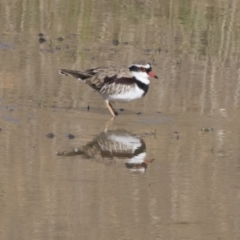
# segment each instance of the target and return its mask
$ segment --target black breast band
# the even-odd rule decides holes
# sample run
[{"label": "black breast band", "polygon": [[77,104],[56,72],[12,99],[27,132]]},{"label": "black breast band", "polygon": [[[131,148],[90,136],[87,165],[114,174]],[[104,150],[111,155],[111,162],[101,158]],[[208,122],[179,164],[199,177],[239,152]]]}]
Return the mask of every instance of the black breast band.
[{"label": "black breast band", "polygon": [[144,92],[143,96],[145,96],[148,91],[149,87],[149,85],[144,83],[140,81],[135,78],[135,82],[139,88],[143,90]]}]

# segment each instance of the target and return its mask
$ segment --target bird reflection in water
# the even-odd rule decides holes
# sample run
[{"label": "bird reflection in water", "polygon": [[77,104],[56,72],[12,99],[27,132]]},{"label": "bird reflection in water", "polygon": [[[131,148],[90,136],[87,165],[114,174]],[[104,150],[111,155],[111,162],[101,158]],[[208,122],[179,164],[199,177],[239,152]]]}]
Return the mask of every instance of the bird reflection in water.
[{"label": "bird reflection in water", "polygon": [[80,155],[88,159],[93,159],[98,161],[109,160],[112,162],[116,161],[117,159],[121,160],[125,160],[125,166],[131,171],[145,172],[147,168],[148,164],[152,163],[154,159],[146,159],[146,146],[144,140],[140,137],[125,130],[111,130],[102,132],[98,135],[90,142],[83,146],[79,148],[75,148],[70,150],[62,151],[57,152],[57,155],[62,156],[71,156]]}]

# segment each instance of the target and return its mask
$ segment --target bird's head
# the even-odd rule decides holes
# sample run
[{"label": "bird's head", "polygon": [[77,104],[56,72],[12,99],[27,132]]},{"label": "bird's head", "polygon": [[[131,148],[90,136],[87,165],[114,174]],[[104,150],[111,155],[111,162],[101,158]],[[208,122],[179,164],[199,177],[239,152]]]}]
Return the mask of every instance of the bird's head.
[{"label": "bird's head", "polygon": [[142,80],[147,79],[148,79],[149,76],[157,79],[158,78],[156,74],[152,71],[152,67],[150,63],[141,61],[143,62],[139,62],[132,64],[129,68],[129,69],[133,75],[136,79],[145,82]]}]

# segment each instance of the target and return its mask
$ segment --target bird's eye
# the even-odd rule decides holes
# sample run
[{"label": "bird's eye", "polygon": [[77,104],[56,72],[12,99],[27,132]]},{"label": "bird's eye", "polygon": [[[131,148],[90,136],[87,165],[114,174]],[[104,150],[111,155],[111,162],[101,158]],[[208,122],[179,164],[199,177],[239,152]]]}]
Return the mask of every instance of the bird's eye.
[{"label": "bird's eye", "polygon": [[140,68],[142,72],[145,72],[147,70],[143,67]]}]

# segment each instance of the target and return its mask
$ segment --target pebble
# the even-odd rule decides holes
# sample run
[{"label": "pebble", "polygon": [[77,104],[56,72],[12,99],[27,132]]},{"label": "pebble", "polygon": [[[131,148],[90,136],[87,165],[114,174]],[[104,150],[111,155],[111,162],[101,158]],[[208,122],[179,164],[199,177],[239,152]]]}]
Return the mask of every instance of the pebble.
[{"label": "pebble", "polygon": [[65,39],[61,37],[58,37],[57,40],[61,42]]},{"label": "pebble", "polygon": [[49,133],[45,136],[48,137],[46,138],[53,139],[55,135],[52,133]]},{"label": "pebble", "polygon": [[76,137],[74,135],[70,134],[69,133],[67,137],[69,138],[67,139],[74,139]]},{"label": "pebble", "polygon": [[212,128],[202,128],[201,131],[208,132],[215,130]]},{"label": "pebble", "polygon": [[46,39],[42,38],[41,36],[39,39],[39,42],[40,44],[46,42]]},{"label": "pebble", "polygon": [[112,43],[114,46],[118,46],[119,45],[119,41],[117,39],[113,39],[112,42]]}]

